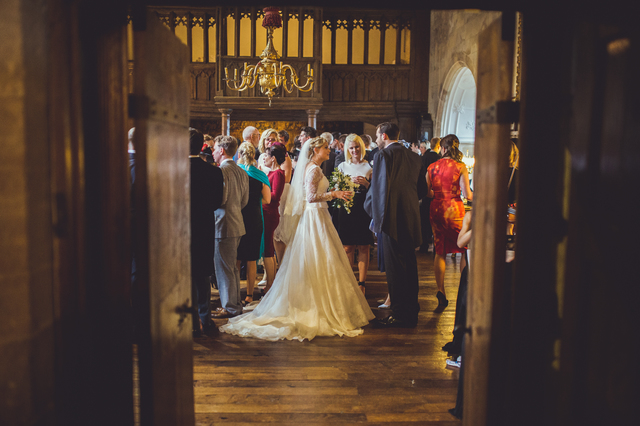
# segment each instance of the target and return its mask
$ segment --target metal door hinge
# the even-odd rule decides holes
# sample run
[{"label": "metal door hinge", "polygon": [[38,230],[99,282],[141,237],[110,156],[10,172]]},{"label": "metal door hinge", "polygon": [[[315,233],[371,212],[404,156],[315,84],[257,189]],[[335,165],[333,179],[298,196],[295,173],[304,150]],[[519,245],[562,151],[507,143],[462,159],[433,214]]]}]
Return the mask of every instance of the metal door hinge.
[{"label": "metal door hinge", "polygon": [[499,101],[490,107],[479,111],[476,116],[476,120],[477,124],[485,123],[504,124],[514,123],[519,121],[520,107],[520,101]]}]

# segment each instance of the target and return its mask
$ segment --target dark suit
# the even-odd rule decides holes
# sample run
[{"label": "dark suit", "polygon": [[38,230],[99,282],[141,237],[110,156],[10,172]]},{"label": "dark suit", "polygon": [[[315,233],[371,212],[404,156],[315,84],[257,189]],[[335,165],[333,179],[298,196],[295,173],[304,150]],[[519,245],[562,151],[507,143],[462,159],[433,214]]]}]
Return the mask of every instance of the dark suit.
[{"label": "dark suit", "polygon": [[328,178],[330,177],[334,170],[337,165],[335,164],[336,158],[336,153],[334,149],[331,149],[330,152],[329,159],[324,161],[321,166],[324,175]]},{"label": "dark suit", "polygon": [[[222,202],[223,190],[223,175],[220,169],[203,161],[199,158],[190,158],[190,177],[191,183],[190,187],[191,223],[191,264],[192,286],[192,299],[197,302],[199,315],[204,327],[211,326],[211,314],[210,309],[211,287],[209,280],[214,271],[213,261],[214,257],[215,233],[215,210],[219,208]],[[194,330],[200,329],[194,316]]]},{"label": "dark suit", "polygon": [[345,161],[345,152],[343,151],[338,153],[337,153],[335,157],[334,168],[338,167],[339,165]]},{"label": "dark suit", "polygon": [[392,315],[397,319],[410,324],[416,324],[420,308],[418,301],[418,277],[415,250],[421,243],[419,199],[426,191],[426,183],[420,157],[399,143],[393,143],[375,154],[371,185],[365,201],[365,209],[374,221],[374,230],[383,240],[384,259],[391,302]]},{"label": "dark suit", "polygon": [[[421,251],[426,252],[430,243],[431,243],[433,235],[432,227],[430,221],[430,207],[432,198],[425,196],[422,199],[420,206],[421,221],[422,229],[422,241]],[[441,159],[440,155],[434,151],[428,150],[423,155],[421,158],[423,167],[425,171],[428,169],[429,165]]]},{"label": "dark suit", "polygon": [[377,147],[372,150],[368,152],[367,162],[368,161],[371,165],[372,163],[376,153],[379,152],[379,148]]}]

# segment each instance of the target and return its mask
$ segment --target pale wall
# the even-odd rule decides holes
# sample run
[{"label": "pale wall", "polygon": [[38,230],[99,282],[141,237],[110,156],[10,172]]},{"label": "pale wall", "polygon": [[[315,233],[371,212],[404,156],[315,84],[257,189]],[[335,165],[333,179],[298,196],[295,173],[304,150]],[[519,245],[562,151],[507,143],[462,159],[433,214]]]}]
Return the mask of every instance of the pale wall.
[{"label": "pale wall", "polygon": [[500,12],[477,12],[450,10],[443,11],[432,11],[431,16],[431,32],[429,78],[429,110],[434,121],[434,136],[438,137],[445,136],[440,134],[441,114],[440,100],[443,96],[443,86],[448,73],[457,62],[463,62],[469,68],[476,79],[478,52],[478,36],[480,32],[493,22],[500,17]]}]

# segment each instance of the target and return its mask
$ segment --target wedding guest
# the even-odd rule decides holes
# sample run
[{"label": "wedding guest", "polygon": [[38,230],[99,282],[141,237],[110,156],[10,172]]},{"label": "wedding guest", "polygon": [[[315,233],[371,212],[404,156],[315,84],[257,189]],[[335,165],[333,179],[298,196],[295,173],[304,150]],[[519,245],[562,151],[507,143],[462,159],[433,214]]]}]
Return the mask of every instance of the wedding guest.
[{"label": "wedding guest", "polygon": [[310,126],[306,126],[301,128],[299,136],[299,140],[302,146],[307,140],[308,140],[317,136],[317,132],[315,128]]},{"label": "wedding guest", "polygon": [[271,171],[268,166],[266,166],[264,162],[266,149],[278,141],[278,134],[276,129],[270,128],[262,132],[258,145],[258,150],[260,154],[257,161],[258,165],[257,167],[261,170],[267,174]]},{"label": "wedding guest", "polygon": [[[429,166],[426,176],[429,197],[433,198],[430,208],[430,219],[433,227],[435,252],[434,266],[436,282],[438,287],[437,299],[439,303],[436,311],[443,311],[448,305],[444,284],[445,270],[445,258],[448,253],[464,253],[466,249],[458,247],[457,241],[465,212],[464,205],[460,197],[461,191],[468,200],[472,200],[473,195],[470,188],[467,168],[462,161],[463,155],[459,150],[459,140],[456,135],[451,134],[442,138],[440,151],[443,157]],[[466,263],[464,256],[461,262],[461,269]]]},{"label": "wedding guest", "polygon": [[381,328],[395,327],[412,328],[417,326],[420,307],[418,300],[419,284],[415,248],[421,244],[419,212],[419,201],[425,188],[424,173],[419,156],[407,149],[398,142],[399,127],[392,123],[386,122],[378,125],[376,132],[377,138],[376,142],[380,148],[374,159],[374,163],[371,184],[365,200],[365,209],[373,219],[373,229],[383,241],[384,259],[391,302],[391,315],[384,319],[375,321],[373,325]]},{"label": "wedding guest", "polygon": [[428,150],[427,146],[427,142],[425,141],[421,141],[419,144],[420,155],[423,156]]},{"label": "wedding guest", "polygon": [[271,202],[263,207],[264,213],[265,228],[264,235],[264,249],[263,254],[265,271],[267,278],[265,293],[270,289],[275,277],[276,272],[274,234],[280,219],[279,207],[285,184],[285,174],[280,165],[284,163],[286,156],[286,150],[282,144],[276,144],[266,149],[265,156],[265,163],[270,170],[268,176],[271,188]]},{"label": "wedding guest", "polygon": [[243,313],[240,294],[240,275],[236,266],[238,246],[241,238],[245,233],[245,229],[241,212],[248,202],[249,194],[249,178],[246,172],[233,161],[233,157],[237,150],[237,140],[232,136],[223,136],[214,143],[213,155],[215,162],[219,164],[224,178],[224,187],[222,204],[215,212],[215,272],[222,306],[211,315],[215,318],[229,318]]},{"label": "wedding guest", "polygon": [[212,150],[214,142],[213,137],[207,134],[205,135],[204,136],[204,141],[203,145],[201,149],[200,155],[202,159],[209,163],[213,163]]},{"label": "wedding guest", "polygon": [[358,284],[364,295],[365,285],[369,263],[370,246],[373,242],[373,235],[369,228],[371,217],[364,211],[364,202],[370,183],[372,169],[368,162],[364,160],[365,146],[361,138],[355,134],[349,134],[346,138],[345,149],[346,161],[340,164],[337,169],[350,177],[358,186],[354,194],[353,205],[349,214],[344,208],[334,208],[332,214],[332,220],[337,230],[351,264],[354,262],[356,247],[358,252]]},{"label": "wedding guest", "polygon": [[[267,174],[271,171],[265,163],[265,153],[268,148],[275,144],[280,144],[277,131],[274,129],[267,129],[262,133],[258,147],[258,148],[261,153],[258,159],[258,168]],[[285,155],[285,160],[280,166],[285,174],[285,183],[290,183],[292,172],[292,165],[288,155]],[[286,154],[286,147],[285,150],[285,154]]]},{"label": "wedding guest", "polygon": [[[420,248],[420,252],[427,253],[433,240],[433,235],[432,226],[430,218],[430,209],[432,198],[425,196],[421,201],[420,208],[422,232],[422,244]],[[424,170],[427,170],[430,165],[443,157],[439,154],[440,148],[440,138],[433,137],[430,142],[430,149],[426,151],[421,158]]]},{"label": "wedding guest", "polygon": [[375,142],[373,142],[372,138],[370,135],[366,134],[359,135],[363,141],[365,145],[366,150],[369,152],[376,148],[377,148],[377,146]]},{"label": "wedding guest", "polygon": [[215,224],[214,220],[216,210],[221,206],[223,194],[223,175],[221,169],[202,161],[200,154],[204,140],[203,134],[195,128],[189,128],[190,153],[189,157],[190,171],[190,202],[191,224],[191,276],[192,300],[197,303],[199,322],[194,315],[193,333],[199,336],[201,328],[205,335],[216,334],[217,330],[211,319],[210,301],[211,297],[211,287],[209,278],[214,272]]},{"label": "wedding guest", "polygon": [[348,135],[346,134],[341,134],[337,141],[335,148],[336,155],[335,162],[335,167],[338,167],[341,163],[345,161],[345,151],[344,153],[345,142]]},{"label": "wedding guest", "polygon": [[278,133],[278,138],[279,142],[283,145],[289,150],[289,142],[290,138],[289,133],[285,130],[279,130]]},{"label": "wedding guest", "polygon": [[[258,145],[260,138],[260,133],[258,129],[252,126],[247,126],[243,131],[242,135],[243,139],[242,143],[247,142],[251,143],[255,150],[255,155],[253,156],[257,159],[259,157],[260,153],[258,149]],[[238,162],[238,152],[234,157],[234,161]]]},{"label": "wedding guest", "polygon": [[336,156],[335,149],[331,147],[334,141],[332,134],[328,132],[325,132],[320,135],[328,144],[331,150],[328,159],[321,164],[321,169],[323,170],[323,174],[328,178],[330,177],[335,168],[335,160]]},{"label": "wedding guest", "polygon": [[294,137],[293,146],[290,152],[291,155],[295,154],[297,158],[298,155],[299,156],[301,145],[301,143],[299,139],[299,136]]},{"label": "wedding guest", "polygon": [[271,190],[267,175],[256,167],[254,146],[250,142],[245,142],[238,148],[238,165],[249,175],[249,198],[247,204],[242,210],[242,215],[246,233],[241,238],[237,253],[237,266],[240,271],[242,261],[246,261],[247,294],[243,304],[252,303],[257,271],[257,260],[261,257],[264,247],[264,232],[263,205],[269,204],[271,199]]}]

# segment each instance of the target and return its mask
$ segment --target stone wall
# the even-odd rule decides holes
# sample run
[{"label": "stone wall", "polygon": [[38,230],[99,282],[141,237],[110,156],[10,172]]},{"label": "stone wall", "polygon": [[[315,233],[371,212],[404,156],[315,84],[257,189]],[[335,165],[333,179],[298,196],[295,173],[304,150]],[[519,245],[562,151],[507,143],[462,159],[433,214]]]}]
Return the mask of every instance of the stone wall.
[{"label": "stone wall", "polygon": [[500,17],[500,12],[463,11],[453,10],[445,10],[443,11],[433,11],[431,15],[431,33],[429,79],[429,92],[428,107],[434,121],[434,136],[441,136],[440,131],[442,109],[441,100],[445,96],[443,92],[445,81],[451,70],[462,65],[468,66],[477,82],[478,37],[479,33],[494,21]]}]

